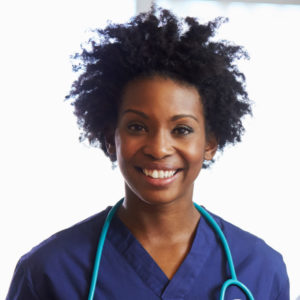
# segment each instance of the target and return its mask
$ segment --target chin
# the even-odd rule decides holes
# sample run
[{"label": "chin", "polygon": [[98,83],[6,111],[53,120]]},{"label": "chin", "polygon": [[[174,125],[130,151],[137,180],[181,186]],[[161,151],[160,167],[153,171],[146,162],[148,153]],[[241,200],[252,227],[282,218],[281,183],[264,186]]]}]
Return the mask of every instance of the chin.
[{"label": "chin", "polygon": [[131,199],[132,193],[135,194],[135,198],[140,200],[149,205],[153,206],[166,205],[179,201],[184,198],[184,196],[177,193],[172,193],[168,190],[164,190],[150,191],[147,193],[144,189],[144,191],[140,193],[136,191],[136,192],[131,191],[130,195],[128,195]]}]

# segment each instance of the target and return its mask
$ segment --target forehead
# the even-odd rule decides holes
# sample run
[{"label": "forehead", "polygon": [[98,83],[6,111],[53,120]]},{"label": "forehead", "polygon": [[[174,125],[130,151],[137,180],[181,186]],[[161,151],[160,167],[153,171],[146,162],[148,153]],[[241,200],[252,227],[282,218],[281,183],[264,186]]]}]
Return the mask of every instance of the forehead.
[{"label": "forehead", "polygon": [[202,103],[200,94],[194,86],[168,78],[156,76],[155,77],[139,79],[129,82],[125,88],[121,99],[120,112],[130,109],[139,109],[145,112],[161,112],[162,114],[183,113],[189,113],[193,112],[196,114],[202,114]]}]

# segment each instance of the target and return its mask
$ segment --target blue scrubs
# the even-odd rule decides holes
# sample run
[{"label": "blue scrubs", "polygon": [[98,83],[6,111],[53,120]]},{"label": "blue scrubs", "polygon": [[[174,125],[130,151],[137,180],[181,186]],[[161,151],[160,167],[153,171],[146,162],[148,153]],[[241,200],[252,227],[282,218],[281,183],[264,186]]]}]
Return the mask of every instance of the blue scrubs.
[{"label": "blue scrubs", "polygon": [[[117,216],[114,216],[105,242],[94,299],[107,299],[112,300],[129,299],[153,300],[157,299],[172,300],[218,299],[222,283],[228,278],[228,269],[222,246],[209,224],[201,217],[191,249],[184,261],[170,281],[158,266]],[[77,300],[87,299],[97,245],[101,229],[109,209],[54,235],[33,249],[21,258],[17,265],[6,300],[33,300],[37,299],[48,300]],[[264,241],[238,228],[214,215],[213,216],[225,234],[232,252],[238,279],[244,283],[252,292],[256,300],[289,300],[289,282],[284,262],[281,255],[268,246]],[[247,299],[237,287],[230,287],[227,292],[226,299]]]}]

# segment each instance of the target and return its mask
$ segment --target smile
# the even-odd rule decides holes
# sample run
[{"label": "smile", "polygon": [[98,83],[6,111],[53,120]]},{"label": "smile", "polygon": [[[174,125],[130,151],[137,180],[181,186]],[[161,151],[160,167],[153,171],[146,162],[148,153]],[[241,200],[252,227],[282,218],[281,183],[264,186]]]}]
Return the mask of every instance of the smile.
[{"label": "smile", "polygon": [[155,169],[153,170],[146,169],[142,169],[142,171],[145,175],[155,179],[160,179],[173,177],[176,172],[176,170],[159,170]]}]

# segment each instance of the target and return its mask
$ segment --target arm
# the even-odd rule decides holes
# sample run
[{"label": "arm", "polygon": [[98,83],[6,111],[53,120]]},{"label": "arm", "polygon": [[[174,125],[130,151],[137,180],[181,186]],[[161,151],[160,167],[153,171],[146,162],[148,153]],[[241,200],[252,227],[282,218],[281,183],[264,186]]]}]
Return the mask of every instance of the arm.
[{"label": "arm", "polygon": [[14,272],[14,273],[10,287],[7,295],[6,300],[24,300],[22,299],[38,300],[39,298],[35,292],[34,291],[31,282],[28,277],[24,268],[22,260],[22,258],[18,263]]},{"label": "arm", "polygon": [[289,280],[287,279],[283,287],[277,297],[276,300],[290,300],[289,289],[290,291],[289,286]]}]

